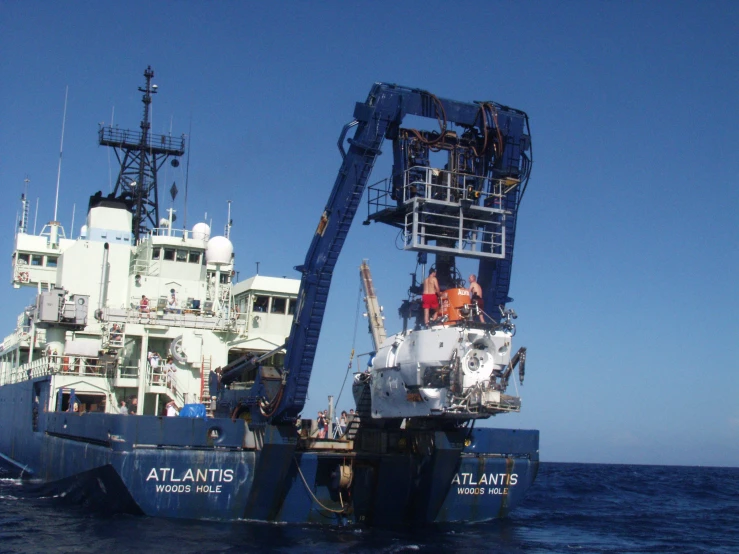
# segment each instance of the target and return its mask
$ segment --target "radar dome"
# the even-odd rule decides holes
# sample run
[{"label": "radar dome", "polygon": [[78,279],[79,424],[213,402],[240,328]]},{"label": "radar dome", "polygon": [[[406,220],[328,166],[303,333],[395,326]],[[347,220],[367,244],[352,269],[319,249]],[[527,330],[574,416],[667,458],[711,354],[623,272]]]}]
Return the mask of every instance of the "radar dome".
[{"label": "radar dome", "polygon": [[232,259],[233,250],[233,246],[230,240],[223,236],[217,236],[210,239],[207,244],[206,251],[206,259],[207,263],[224,264],[230,264]]},{"label": "radar dome", "polygon": [[161,218],[159,224],[160,228],[165,228],[169,227],[169,220],[166,218]]},{"label": "radar dome", "polygon": [[193,238],[199,240],[203,240],[207,241],[210,237],[211,230],[208,224],[203,222],[199,222],[193,226],[192,233]]}]

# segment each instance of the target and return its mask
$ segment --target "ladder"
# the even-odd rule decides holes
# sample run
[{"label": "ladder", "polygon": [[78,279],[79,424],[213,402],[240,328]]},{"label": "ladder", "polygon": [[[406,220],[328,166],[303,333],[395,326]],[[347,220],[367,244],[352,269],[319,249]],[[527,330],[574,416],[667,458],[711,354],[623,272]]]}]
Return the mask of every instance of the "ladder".
[{"label": "ladder", "polygon": [[360,385],[362,389],[358,399],[356,412],[348,423],[343,437],[349,440],[354,440],[360,428],[362,418],[366,418],[368,421],[371,417],[371,394],[369,380]]},{"label": "ladder", "polygon": [[212,370],[212,357],[207,357],[203,356],[201,360],[201,368],[200,375],[201,379],[200,386],[200,401],[205,407],[207,417],[213,417],[213,412],[209,385],[210,377]]}]

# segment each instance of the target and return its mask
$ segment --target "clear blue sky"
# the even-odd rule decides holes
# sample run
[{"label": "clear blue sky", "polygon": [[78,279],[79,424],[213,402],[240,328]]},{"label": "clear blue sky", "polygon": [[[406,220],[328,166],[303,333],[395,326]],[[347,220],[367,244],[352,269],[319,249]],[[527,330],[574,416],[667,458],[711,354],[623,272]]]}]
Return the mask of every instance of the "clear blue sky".
[{"label": "clear blue sky", "polygon": [[[10,257],[14,221],[25,176],[31,179],[30,198],[40,197],[39,226],[52,218],[65,86],[69,93],[59,218],[68,230],[76,203],[76,228],[80,226],[89,193],[108,190],[117,168],[109,151],[96,145],[99,121],[136,129],[141,116],[140,87],[147,64],[154,68],[159,91],[154,103],[154,132],[188,133],[192,124],[188,227],[208,213],[217,231],[224,227],[227,200],[233,200],[237,261],[242,277],[253,273],[257,260],[264,274],[298,277],[292,268],[301,262],[341,162],[335,141],[374,81],[395,82],[458,100],[494,100],[529,112],[536,162],[520,215],[511,295],[519,315],[517,341],[529,351],[523,413],[491,420],[490,425],[541,429],[541,458],[550,461],[739,465],[739,226],[739,108],[739,5],[735,2],[262,2],[0,2],[0,56],[3,86],[0,92],[0,181],[4,191],[0,252]],[[396,307],[405,295],[415,255],[396,251],[393,230],[359,224],[367,209],[362,207],[338,265],[315,366],[306,414],[323,406],[328,393],[338,394],[353,341],[361,259],[369,258],[390,331],[399,330]],[[8,291],[0,322],[7,332],[30,297],[26,291]],[[356,342],[357,352],[370,350],[366,324],[361,320]],[[389,150],[375,169],[372,181],[388,176]],[[184,189],[183,168],[162,177]],[[175,206],[183,217],[182,192]],[[339,406],[349,408],[348,389]]]}]

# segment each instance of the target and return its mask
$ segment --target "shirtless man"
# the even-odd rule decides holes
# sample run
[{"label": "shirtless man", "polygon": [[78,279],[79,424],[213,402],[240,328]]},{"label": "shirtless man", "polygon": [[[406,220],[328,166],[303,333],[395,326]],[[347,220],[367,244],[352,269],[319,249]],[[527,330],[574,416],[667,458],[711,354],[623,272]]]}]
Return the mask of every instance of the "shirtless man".
[{"label": "shirtless man", "polygon": [[470,296],[473,304],[477,305],[478,310],[481,323],[484,323],[484,319],[483,312],[484,305],[482,295],[482,291],[481,287],[477,281],[476,276],[473,274],[469,276],[470,287],[469,288]]},{"label": "shirtless man", "polygon": [[429,325],[430,313],[431,308],[435,311],[439,309],[439,296],[441,292],[439,286],[436,276],[436,270],[432,268],[429,272],[428,277],[424,280],[423,289],[422,303],[424,311],[424,316],[425,324]]}]

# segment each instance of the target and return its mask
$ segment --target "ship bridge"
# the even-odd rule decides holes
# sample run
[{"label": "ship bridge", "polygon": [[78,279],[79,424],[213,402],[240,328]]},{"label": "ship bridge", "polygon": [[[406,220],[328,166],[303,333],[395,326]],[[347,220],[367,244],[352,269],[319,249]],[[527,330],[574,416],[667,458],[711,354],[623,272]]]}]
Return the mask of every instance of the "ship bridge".
[{"label": "ship bridge", "polygon": [[55,285],[57,281],[57,269],[63,252],[76,242],[65,237],[63,230],[58,222],[52,222],[46,226],[39,235],[28,234],[20,231],[15,238],[15,247],[12,257],[12,283],[15,289],[22,286],[45,287],[50,287]]}]

